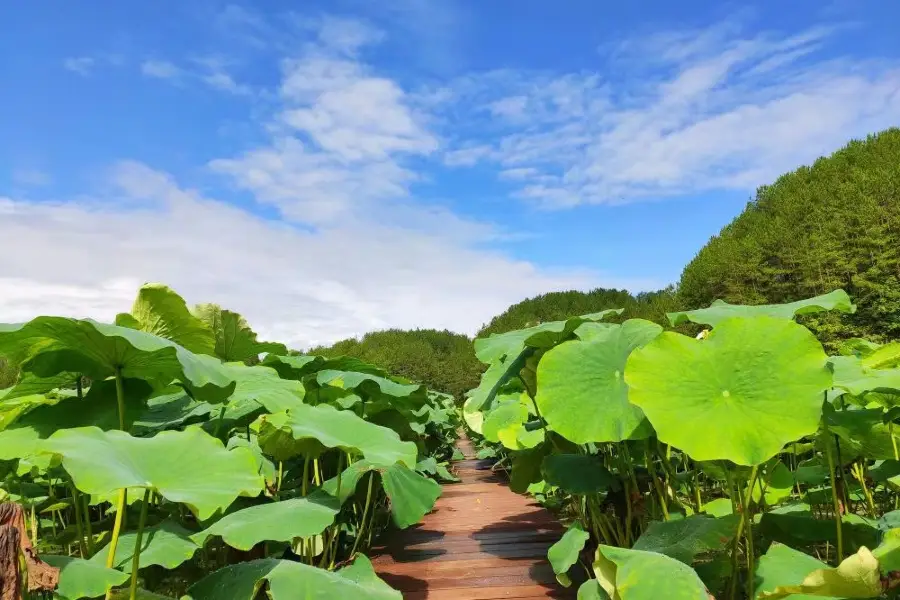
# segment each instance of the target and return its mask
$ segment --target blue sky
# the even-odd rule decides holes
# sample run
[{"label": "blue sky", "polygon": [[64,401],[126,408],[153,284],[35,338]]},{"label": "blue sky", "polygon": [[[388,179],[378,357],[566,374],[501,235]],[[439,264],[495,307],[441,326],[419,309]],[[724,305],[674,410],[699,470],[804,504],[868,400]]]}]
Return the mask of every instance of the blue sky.
[{"label": "blue sky", "polygon": [[245,313],[261,330],[300,346],[388,327],[444,327],[469,333],[512,302],[548,290],[602,286],[652,289],[676,282],[682,267],[712,235],[739,213],[757,186],[866,134],[900,123],[900,44],[891,25],[900,21],[897,2],[757,2],[752,6],[702,1],[633,3],[603,6],[588,0],[496,2],[433,0],[282,2],[67,2],[48,11],[31,2],[0,6],[0,77],[0,237],[15,249],[0,265],[0,322],[50,313],[106,318],[127,307],[137,285],[148,280],[167,282],[193,302],[216,301]]}]

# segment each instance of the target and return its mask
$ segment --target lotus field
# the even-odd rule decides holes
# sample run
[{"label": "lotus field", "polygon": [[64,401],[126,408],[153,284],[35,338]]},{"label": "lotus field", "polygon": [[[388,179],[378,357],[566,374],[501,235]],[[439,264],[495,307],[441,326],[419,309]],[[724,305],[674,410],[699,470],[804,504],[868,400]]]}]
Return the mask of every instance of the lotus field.
[{"label": "lotus field", "polygon": [[510,473],[510,486],[559,510],[569,529],[547,554],[561,584],[577,588],[580,600],[695,600],[749,598],[892,598],[900,579],[900,460],[895,423],[900,417],[900,341],[883,345],[851,339],[830,356],[803,322],[855,311],[850,299],[841,289],[826,295],[784,305],[740,306],[718,301],[708,308],[668,314],[671,325],[686,335],[637,318],[614,324],[603,321],[622,311],[605,311],[475,340],[477,357],[488,366],[479,387],[470,392],[463,411],[469,428],[483,436],[481,457],[497,456]]},{"label": "lotus field", "polygon": [[240,315],[209,304],[189,309],[180,297],[164,285],[143,286],[130,313],[117,316],[115,324],[48,316],[22,324],[0,324],[0,355],[21,372],[15,386],[0,391],[0,462],[3,480],[0,499],[24,507],[24,527],[41,560],[61,570],[55,592],[31,592],[23,581],[22,598],[181,598],[193,600],[316,599],[398,600],[401,595],[376,576],[365,554],[388,523],[404,529],[420,520],[440,495],[439,479],[453,479],[445,467],[460,423],[452,398],[396,378],[359,360],[300,355],[277,343],[261,342]]}]

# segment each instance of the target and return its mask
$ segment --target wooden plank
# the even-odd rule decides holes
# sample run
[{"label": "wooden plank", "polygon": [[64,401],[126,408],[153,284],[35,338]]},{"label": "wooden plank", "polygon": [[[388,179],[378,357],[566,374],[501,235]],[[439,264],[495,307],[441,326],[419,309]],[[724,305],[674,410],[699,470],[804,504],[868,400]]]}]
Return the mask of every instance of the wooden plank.
[{"label": "wooden plank", "polygon": [[465,457],[451,466],[462,482],[445,485],[433,511],[419,524],[406,530],[394,532],[382,545],[372,549],[372,560],[377,572],[391,585],[402,592],[405,600],[497,600],[504,598],[523,600],[575,597],[577,586],[567,589],[560,586],[546,558],[547,549],[560,538],[564,529],[551,513],[526,496],[515,494],[508,488],[504,473],[491,471],[494,461],[477,459],[470,440],[463,438],[456,444]]}]

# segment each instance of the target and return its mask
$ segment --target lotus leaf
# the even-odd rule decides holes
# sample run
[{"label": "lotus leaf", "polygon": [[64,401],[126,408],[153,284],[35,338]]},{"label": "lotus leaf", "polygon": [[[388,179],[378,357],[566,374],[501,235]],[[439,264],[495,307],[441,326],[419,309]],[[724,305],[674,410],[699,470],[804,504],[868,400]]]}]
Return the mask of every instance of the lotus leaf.
[{"label": "lotus leaf", "polygon": [[487,365],[504,358],[511,359],[519,355],[526,347],[539,348],[549,348],[569,337],[582,323],[593,321],[600,321],[611,315],[617,315],[622,313],[624,309],[609,309],[595,313],[574,317],[561,321],[548,322],[532,327],[501,334],[494,334],[486,338],[479,338],[474,341],[476,355],[479,360]]},{"label": "lotus leaf", "polygon": [[[801,558],[796,551],[779,544],[774,544],[760,561],[760,568],[766,567],[762,573],[764,590],[757,595],[758,599],[775,600],[791,597],[794,593],[805,598],[812,596],[835,598],[874,598],[881,595],[882,589],[878,561],[869,549],[863,547],[855,554],[845,559],[835,568],[830,568],[809,557]],[[807,568],[811,569],[804,575],[800,573]],[[776,579],[789,580],[784,583],[777,582]],[[801,579],[799,583],[790,583],[797,580]],[[771,590],[764,589],[774,585]]]},{"label": "lotus leaf", "polygon": [[130,313],[119,314],[116,318],[116,325],[138,329],[172,341],[192,352],[200,354],[215,355],[216,338],[214,333],[208,325],[190,312],[183,298],[163,284],[150,283],[141,287]]},{"label": "lotus leaf", "polygon": [[601,586],[598,580],[594,579],[590,579],[581,585],[577,593],[577,600],[609,600],[609,597]]},{"label": "lotus leaf", "polygon": [[[140,568],[156,565],[172,570],[192,558],[199,547],[190,537],[191,532],[172,521],[166,520],[156,525],[146,528],[142,534],[140,559]],[[137,537],[136,531],[120,534],[116,548],[114,567],[130,574]],[[89,560],[98,565],[105,567],[109,550],[105,546]]]},{"label": "lotus leaf", "polygon": [[80,490],[90,494],[105,495],[122,488],[150,488],[172,501],[186,504],[202,521],[210,517],[215,511],[227,507],[237,496],[255,496],[263,490],[263,478],[259,475],[255,458],[249,450],[240,447],[228,452],[221,442],[192,425],[184,431],[164,431],[151,438],[135,438],[121,431],[104,432],[95,426],[58,431],[44,443],[43,450],[61,455],[62,464]]},{"label": "lotus leaf", "polygon": [[399,528],[407,528],[419,522],[425,514],[431,511],[442,491],[441,487],[438,483],[411,470],[400,462],[381,471],[383,485],[386,493],[391,502],[391,509],[394,522]]},{"label": "lotus leaf", "polygon": [[13,387],[6,390],[0,391],[0,398],[4,404],[15,399],[36,395],[42,395],[61,388],[70,388],[74,387],[79,375],[75,373],[67,372],[62,372],[50,377],[39,377],[32,373],[25,372],[20,374],[19,378]]},{"label": "lotus leaf", "polygon": [[206,529],[192,536],[192,540],[202,546],[211,537],[216,536],[221,537],[226,544],[239,550],[248,551],[259,542],[268,541],[288,542],[298,537],[304,538],[319,534],[332,524],[341,507],[338,501],[322,491],[306,497],[267,503],[234,512],[225,516]]},{"label": "lotus leaf", "polygon": [[711,551],[724,550],[735,536],[740,516],[730,515],[719,518],[695,515],[684,519],[660,522],[652,522],[635,543],[632,549],[661,553],[690,565],[696,555]]},{"label": "lotus leaf", "polygon": [[142,379],[153,384],[167,385],[177,378],[196,399],[219,403],[233,392],[235,384],[224,371],[220,362],[211,357],[195,354],[169,340],[130,328],[60,317],[39,317],[27,323],[15,325],[0,325],[0,356],[7,356],[25,372],[29,372],[41,377],[51,377],[64,372],[79,372],[95,380],[101,380],[115,375],[117,368],[124,378]]},{"label": "lotus leaf", "polygon": [[742,465],[758,465],[777,454],[785,444],[818,431],[825,390],[831,387],[831,375],[822,346],[808,329],[789,320],[764,316],[722,320],[704,341],[671,332],[665,332],[629,356],[624,378],[629,387],[629,400],[643,410],[657,432],[659,439],[683,450],[697,461],[726,459]]},{"label": "lotus leaf", "polygon": [[869,392],[880,392],[895,393],[900,392],[900,368],[882,369],[877,369],[866,367],[862,360],[853,356],[839,356],[829,358],[829,363],[834,373],[834,386],[857,396]]},{"label": "lotus leaf", "polygon": [[311,600],[402,600],[402,595],[388,586],[374,574],[370,564],[353,565],[337,572],[328,571],[296,562],[269,558],[231,565],[209,575],[192,586],[181,600],[253,600],[263,580],[268,582],[271,600],[293,600],[300,598]]},{"label": "lotus leaf", "polygon": [[228,375],[236,381],[236,387],[234,392],[228,400],[229,410],[233,412],[242,412],[245,407],[264,407],[267,412],[273,413],[295,408],[304,402],[305,389],[300,382],[281,378],[276,370],[265,366],[246,366],[241,363],[231,363],[224,366]]},{"label": "lotus leaf", "polygon": [[414,443],[401,441],[400,437],[392,430],[366,421],[350,411],[340,411],[329,405],[299,405],[292,410],[263,416],[261,420],[259,442],[264,451],[278,460],[282,460],[298,454],[316,455],[326,448],[340,448],[346,451],[358,452],[370,462],[379,466],[388,466],[400,461],[410,467],[415,467],[418,449]]},{"label": "lotus leaf", "polygon": [[600,584],[609,596],[614,600],[656,600],[663,598],[670,600],[708,600],[709,594],[696,572],[688,566],[663,554],[599,545],[594,570]]},{"label": "lotus leaf", "polygon": [[256,333],[252,330],[247,322],[240,314],[224,309],[214,304],[202,304],[196,306],[193,311],[194,315],[212,330],[215,336],[215,354],[224,361],[241,361],[256,360],[261,353],[287,354],[287,349],[282,343],[258,342]]},{"label": "lotus leaf", "polygon": [[630,353],[658,336],[663,329],[654,323],[638,319],[631,319],[618,326],[612,326],[594,333],[588,341],[576,340],[564,343],[547,352],[540,362],[537,370],[538,390],[536,398],[539,410],[551,429],[576,443],[599,442],[617,442],[629,439],[641,439],[650,436],[652,430],[641,409],[629,402],[627,386],[624,379],[626,361]]},{"label": "lotus leaf", "polygon": [[618,490],[620,486],[618,480],[604,465],[601,457],[597,455],[553,454],[545,457],[541,468],[541,472],[545,481],[569,493],[579,495],[599,493],[610,490]]},{"label": "lotus leaf", "polygon": [[589,534],[583,530],[579,524],[575,524],[568,529],[561,539],[552,545],[548,550],[547,557],[560,583],[567,588],[571,585],[571,581],[567,574],[568,570],[577,562],[580,554],[589,538]]},{"label": "lotus leaf", "polygon": [[86,560],[66,556],[46,555],[41,555],[41,559],[48,564],[60,569],[59,583],[55,593],[63,600],[77,600],[83,598],[94,598],[104,595],[109,588],[120,585],[126,582],[129,574]]},{"label": "lotus leaf", "polygon": [[839,289],[826,294],[794,302],[782,304],[754,305],[733,305],[721,300],[714,301],[709,308],[666,313],[672,327],[687,322],[691,322],[716,327],[724,320],[734,317],[745,317],[766,316],[782,319],[792,320],[795,316],[833,310],[846,313],[853,313],[857,309],[844,290]]}]

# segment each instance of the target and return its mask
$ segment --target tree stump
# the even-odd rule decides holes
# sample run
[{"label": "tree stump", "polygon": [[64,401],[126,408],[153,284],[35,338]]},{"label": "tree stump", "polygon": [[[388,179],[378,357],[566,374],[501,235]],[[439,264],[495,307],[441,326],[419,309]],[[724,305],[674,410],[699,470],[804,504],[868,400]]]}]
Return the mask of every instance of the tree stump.
[{"label": "tree stump", "polygon": [[19,554],[23,556],[27,567],[28,585],[29,592],[44,591],[52,591],[57,588],[60,570],[41,561],[32,545],[26,529],[24,509],[16,503],[0,503],[0,600],[19,600],[22,583],[22,574],[19,568]]}]

